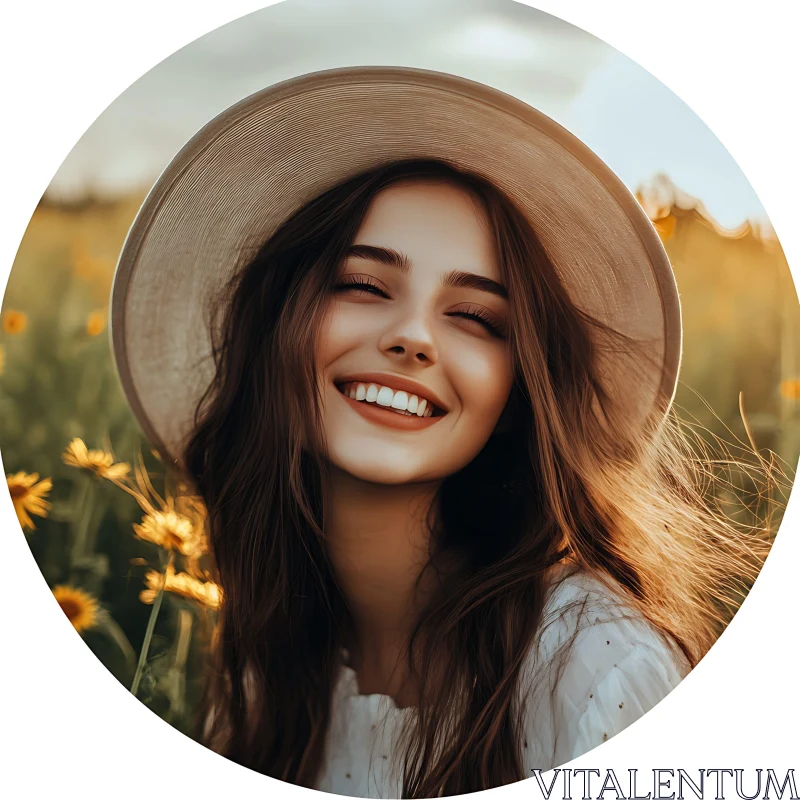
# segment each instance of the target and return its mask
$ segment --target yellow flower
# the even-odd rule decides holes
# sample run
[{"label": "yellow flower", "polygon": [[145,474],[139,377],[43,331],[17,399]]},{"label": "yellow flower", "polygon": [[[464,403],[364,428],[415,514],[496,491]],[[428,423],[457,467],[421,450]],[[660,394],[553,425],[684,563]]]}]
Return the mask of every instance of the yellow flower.
[{"label": "yellow flower", "polygon": [[134,531],[139,538],[153,543],[167,550],[177,550],[186,556],[199,557],[206,549],[204,539],[191,519],[171,509],[160,511],[153,511],[145,515],[141,523],[133,525]]},{"label": "yellow flower", "polygon": [[99,604],[94,598],[83,590],[64,585],[54,587],[52,591],[59,605],[78,633],[92,627],[96,624],[99,610]]},{"label": "yellow flower", "polygon": [[780,392],[783,398],[794,400],[800,400],[800,379],[788,379],[782,381],[780,385]]},{"label": "yellow flower", "polygon": [[43,498],[52,490],[52,481],[49,477],[40,481],[38,473],[29,474],[24,472],[7,475],[7,483],[15,510],[22,527],[34,530],[35,526],[29,514],[33,514],[42,517],[46,517],[51,504]]},{"label": "yellow flower", "polygon": [[102,332],[105,326],[105,321],[104,314],[99,311],[94,311],[89,314],[86,327],[87,333],[91,336],[97,336]]},{"label": "yellow flower", "polygon": [[99,477],[111,480],[118,480],[126,476],[130,470],[130,465],[124,462],[115,463],[113,455],[103,450],[88,450],[85,443],[77,436],[70,443],[63,453],[62,458],[65,464],[90,471]]},{"label": "yellow flower", "polygon": [[[220,587],[212,581],[200,581],[183,572],[176,573],[172,565],[168,565],[166,569],[165,591],[171,592],[188,599],[193,600],[213,609],[218,609],[222,599],[222,592]],[[150,570],[146,573],[145,581],[148,588],[140,592],[140,601],[147,604],[153,603],[160,589],[162,581],[162,574],[154,570]]]},{"label": "yellow flower", "polygon": [[14,335],[22,332],[26,328],[28,319],[26,313],[13,310],[7,310],[3,316],[3,329],[6,333]]}]

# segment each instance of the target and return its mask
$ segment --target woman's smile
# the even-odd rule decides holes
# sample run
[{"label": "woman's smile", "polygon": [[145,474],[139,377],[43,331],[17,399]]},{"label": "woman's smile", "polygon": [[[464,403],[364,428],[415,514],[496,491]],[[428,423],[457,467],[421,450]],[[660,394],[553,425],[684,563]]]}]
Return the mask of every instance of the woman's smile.
[{"label": "woman's smile", "polygon": [[415,394],[374,382],[353,380],[335,384],[345,402],[366,420],[402,430],[415,431],[427,428],[442,419],[447,412]]}]

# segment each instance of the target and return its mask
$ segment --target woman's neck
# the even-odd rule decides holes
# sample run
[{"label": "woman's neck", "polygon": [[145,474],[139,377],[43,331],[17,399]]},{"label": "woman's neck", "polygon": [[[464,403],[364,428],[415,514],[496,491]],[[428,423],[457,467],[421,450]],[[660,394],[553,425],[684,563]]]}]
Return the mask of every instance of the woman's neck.
[{"label": "woman's neck", "polygon": [[354,639],[350,644],[352,664],[358,674],[360,691],[365,694],[378,693],[394,695],[400,692],[405,679],[404,660],[407,640],[417,619],[417,615],[433,587],[434,575],[429,569],[417,585],[417,580],[429,560],[428,512],[435,499],[439,483],[384,485],[362,481],[334,467],[330,490],[326,492],[326,507],[324,525],[326,547],[336,579],[347,601],[354,627]]}]

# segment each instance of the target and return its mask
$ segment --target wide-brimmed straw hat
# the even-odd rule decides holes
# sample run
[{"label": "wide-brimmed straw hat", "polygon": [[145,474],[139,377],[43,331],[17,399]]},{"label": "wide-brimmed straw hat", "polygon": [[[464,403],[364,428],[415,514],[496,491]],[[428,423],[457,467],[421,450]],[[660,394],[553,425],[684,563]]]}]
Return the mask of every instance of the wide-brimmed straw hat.
[{"label": "wide-brimmed straw hat", "polygon": [[154,183],[129,232],[118,262],[111,296],[110,333],[117,369],[129,403],[150,442],[167,462],[179,464],[181,448],[190,431],[196,404],[213,376],[206,306],[236,270],[241,250],[265,239],[306,202],[350,176],[399,158],[440,158],[486,177],[510,197],[530,220],[576,306],[634,339],[650,342],[651,368],[616,358],[606,366],[602,382],[630,416],[631,425],[642,425],[647,418],[663,419],[674,397],[681,356],[681,317],[679,297],[671,266],[653,225],[628,189],[588,147],[543,113],[500,91],[453,75],[410,68],[362,67],[319,71],[285,81],[248,96],[210,121],[183,147]]}]

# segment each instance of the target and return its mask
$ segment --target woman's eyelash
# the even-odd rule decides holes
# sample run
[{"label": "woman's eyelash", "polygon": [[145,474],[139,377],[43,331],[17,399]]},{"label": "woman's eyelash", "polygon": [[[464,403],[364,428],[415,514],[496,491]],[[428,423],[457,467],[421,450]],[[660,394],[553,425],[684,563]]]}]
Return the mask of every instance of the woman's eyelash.
[{"label": "woman's eyelash", "polygon": [[[500,327],[481,309],[476,310],[451,312],[449,316],[459,316],[477,321],[485,327],[494,336],[501,338],[506,338]],[[386,293],[376,285],[363,280],[359,278],[353,279],[343,278],[341,283],[337,284],[334,288],[337,291],[352,290],[354,289],[360,292],[364,291],[370,294],[383,297],[389,297]]]},{"label": "woman's eyelash", "polygon": [[493,336],[500,338],[505,338],[503,331],[483,310],[479,309],[474,311],[458,311],[449,313],[452,316],[462,316],[466,318],[475,319],[485,326]]},{"label": "woman's eyelash", "polygon": [[385,297],[387,297],[386,293],[374,284],[365,281],[359,278],[351,279],[346,277],[342,279],[343,282],[335,286],[335,290],[341,290],[357,288],[359,291],[363,291]]}]

